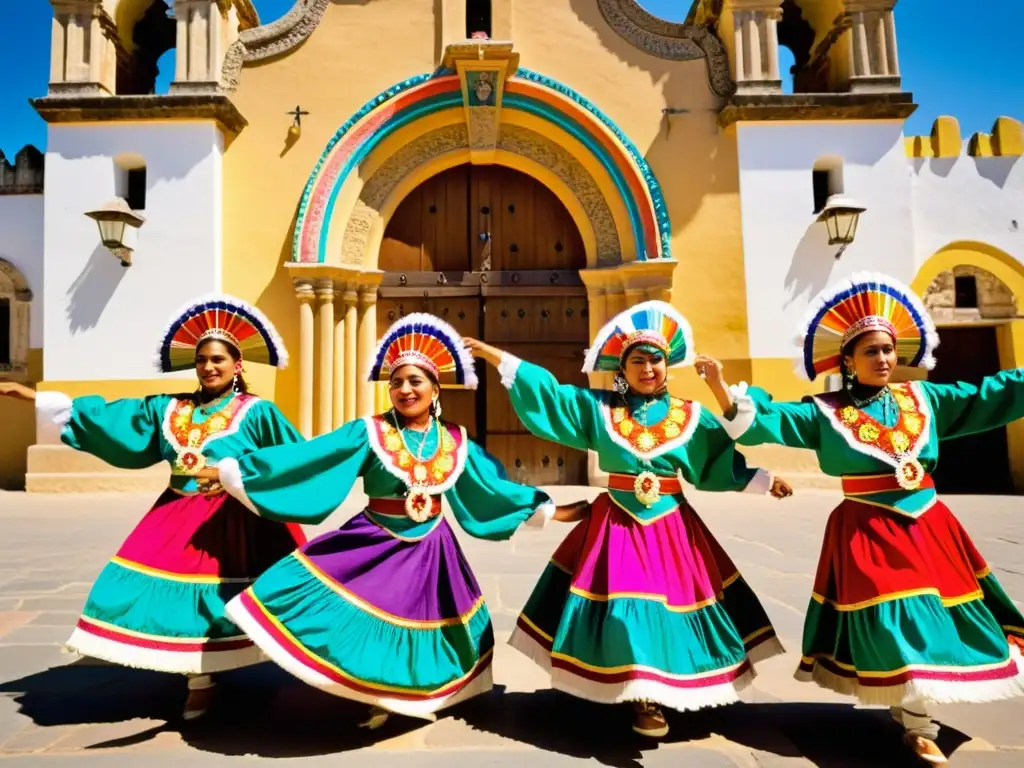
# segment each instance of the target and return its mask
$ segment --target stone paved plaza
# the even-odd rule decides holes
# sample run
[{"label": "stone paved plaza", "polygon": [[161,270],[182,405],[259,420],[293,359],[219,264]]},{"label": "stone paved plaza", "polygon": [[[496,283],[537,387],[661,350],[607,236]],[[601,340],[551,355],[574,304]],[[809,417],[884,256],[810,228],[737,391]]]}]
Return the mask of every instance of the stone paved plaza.
[{"label": "stone paved plaza", "polygon": [[[766,663],[743,704],[694,714],[669,714],[673,733],[659,746],[631,735],[629,708],[595,706],[550,692],[543,674],[503,643],[544,562],[569,527],[554,524],[543,532],[523,531],[512,541],[499,544],[462,540],[493,612],[498,642],[495,663],[496,692],[455,709],[433,724],[397,718],[371,735],[354,727],[362,709],[312,690],[269,664],[225,675],[218,707],[199,723],[184,725],[175,719],[184,698],[183,679],[78,660],[61,652],[95,575],[149,505],[153,496],[34,496],[0,493],[0,765],[102,766],[243,765],[262,759],[309,765],[389,766],[411,768],[458,760],[458,766],[555,766],[594,763],[610,766],[915,766],[900,746],[898,729],[881,710],[854,708],[849,701],[793,679],[803,616],[824,524],[838,494],[806,490],[787,502],[735,494],[694,494],[693,502],[765,603],[789,653]],[[944,727],[940,742],[956,766],[992,768],[1024,765],[1024,700],[979,706],[948,706],[937,710]],[[1024,599],[1024,499],[1009,497],[951,497],[950,502],[1013,597]],[[353,509],[340,510],[324,528],[337,526]],[[584,489],[559,489],[559,500],[575,498]]]}]

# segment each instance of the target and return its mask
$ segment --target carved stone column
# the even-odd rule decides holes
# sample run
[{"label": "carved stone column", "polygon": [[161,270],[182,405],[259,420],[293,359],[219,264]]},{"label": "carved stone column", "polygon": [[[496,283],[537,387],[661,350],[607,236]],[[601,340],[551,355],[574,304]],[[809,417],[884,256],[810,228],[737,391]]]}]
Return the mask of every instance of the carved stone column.
[{"label": "carved stone column", "polygon": [[779,73],[777,24],[781,17],[781,0],[724,0],[718,25],[718,33],[729,51],[732,72],[739,94],[781,93],[781,78]]},{"label": "carved stone column", "polygon": [[344,418],[346,422],[357,418],[357,393],[359,385],[358,338],[358,292],[353,288],[348,288],[345,292],[343,298],[345,306],[345,369]]},{"label": "carved stone column", "polygon": [[183,93],[209,92],[219,90],[222,70],[228,49],[238,38],[241,31],[256,26],[257,17],[250,0],[174,0],[175,17],[177,21],[176,47],[177,51],[175,79],[171,86],[171,92]]},{"label": "carved stone column", "polygon": [[308,439],[313,438],[314,363],[314,317],[313,304],[315,297],[313,286],[308,282],[296,282],[295,287],[296,296],[299,302],[299,327],[300,339],[299,362],[299,432]]},{"label": "carved stone column", "polygon": [[103,7],[102,0],[51,0],[53,11],[51,38],[50,83],[49,90],[50,94],[113,95],[116,88],[117,46],[117,31],[113,21]]},{"label": "carved stone column", "polygon": [[844,6],[850,22],[850,90],[857,92],[887,92],[900,90],[901,82],[896,42],[896,33],[893,13],[896,0],[845,0]]},{"label": "carved stone column", "polygon": [[357,417],[372,416],[374,407],[373,384],[367,380],[376,342],[376,328],[377,322],[376,313],[377,289],[374,287],[362,288],[359,295],[359,326],[357,374]]},{"label": "carved stone column", "polygon": [[334,312],[334,293],[333,282],[329,279],[316,280],[315,293],[317,304],[317,325],[318,329],[317,356],[319,384],[317,411],[316,434],[320,435],[331,431],[333,424],[334,358],[334,335],[335,331]]},{"label": "carved stone column", "polygon": [[[335,321],[333,335],[333,362],[334,368],[333,375],[332,420],[332,428],[337,430],[346,420],[345,410],[346,370],[346,320],[345,305],[340,301],[334,309]],[[336,301],[341,297],[335,291],[334,296]]]}]

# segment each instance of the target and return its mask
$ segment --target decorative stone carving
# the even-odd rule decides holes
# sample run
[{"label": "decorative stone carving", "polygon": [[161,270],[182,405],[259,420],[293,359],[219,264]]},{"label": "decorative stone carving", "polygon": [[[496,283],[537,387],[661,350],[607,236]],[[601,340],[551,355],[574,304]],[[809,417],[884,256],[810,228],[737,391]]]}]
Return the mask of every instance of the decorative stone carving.
[{"label": "decorative stone carving", "polygon": [[469,115],[469,144],[472,149],[493,149],[497,143],[498,135],[498,115],[497,108],[485,106],[471,106],[468,111]]},{"label": "decorative stone carving", "polygon": [[[341,259],[344,264],[364,264],[369,236],[374,224],[379,220],[381,208],[399,183],[417,168],[435,158],[451,152],[469,149],[469,138],[464,123],[433,130],[403,148],[385,162],[364,185],[358,201],[347,223],[343,239]],[[594,229],[597,242],[597,266],[605,266],[620,262],[619,236],[608,204],[597,185],[583,166],[566,150],[550,140],[530,130],[516,126],[501,125],[497,148],[526,157],[548,168],[566,183],[585,211]]]},{"label": "decorative stone carving", "polygon": [[230,91],[237,90],[241,70],[246,62],[259,61],[288,52],[306,40],[319,24],[331,0],[297,0],[289,12],[274,22],[244,31],[228,50],[221,73],[221,87]]},{"label": "decorative stone carving", "polygon": [[700,25],[671,23],[656,17],[645,11],[636,0],[597,0],[599,9],[607,22],[615,32],[639,49],[659,58],[677,61],[685,61],[706,58],[710,88],[717,95],[726,97],[735,92],[735,86],[730,75],[728,58],[725,50],[718,38],[706,26]]}]

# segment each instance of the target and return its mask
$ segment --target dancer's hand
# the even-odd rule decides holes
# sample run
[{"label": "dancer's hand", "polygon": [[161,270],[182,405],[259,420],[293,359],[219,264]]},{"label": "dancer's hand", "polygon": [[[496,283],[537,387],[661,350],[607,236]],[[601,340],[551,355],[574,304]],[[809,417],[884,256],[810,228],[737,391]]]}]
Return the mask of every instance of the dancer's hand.
[{"label": "dancer's hand", "polygon": [[0,396],[4,396],[28,402],[33,402],[36,398],[36,394],[35,390],[15,382],[0,382]]},{"label": "dancer's hand", "polygon": [[467,349],[471,352],[474,357],[481,359],[490,364],[496,367],[500,364],[502,355],[503,354],[501,350],[486,343],[471,337],[463,337],[463,341]]},{"label": "dancer's hand", "polygon": [[724,378],[722,364],[716,359],[706,355],[697,355],[694,364],[697,373],[705,381],[715,397],[724,416],[728,419],[733,418],[735,405],[727,383]]},{"label": "dancer's hand", "polygon": [[716,359],[706,355],[697,355],[694,362],[694,366],[699,376],[712,388],[723,384],[724,380],[722,364]]},{"label": "dancer's hand", "polygon": [[585,500],[583,500],[572,504],[556,506],[556,511],[552,519],[557,521],[570,523],[582,520],[589,516],[590,513],[591,503]]},{"label": "dancer's hand", "polygon": [[773,481],[770,493],[774,498],[779,499],[787,498],[793,495],[793,489],[785,480],[775,477]]}]

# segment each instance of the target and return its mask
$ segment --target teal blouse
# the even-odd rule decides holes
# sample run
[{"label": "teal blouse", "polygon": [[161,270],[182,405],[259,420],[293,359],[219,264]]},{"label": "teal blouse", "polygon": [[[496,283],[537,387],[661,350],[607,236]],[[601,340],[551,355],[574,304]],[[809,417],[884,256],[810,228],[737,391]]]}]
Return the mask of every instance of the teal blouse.
[{"label": "teal blouse", "polygon": [[[893,474],[899,464],[899,452],[892,448],[903,448],[902,456],[919,461],[925,472],[930,472],[938,465],[939,441],[995,429],[1024,416],[1024,369],[1014,369],[985,378],[979,386],[964,383],[937,384],[924,381],[891,386],[895,402],[883,397],[860,409],[844,406],[835,394],[812,396],[798,402],[775,403],[769,394],[760,388],[741,385],[732,389],[737,406],[736,428],[726,425],[742,445],[774,444],[815,450],[821,471],[832,476]],[[937,497],[933,488],[900,489],[857,498],[915,517],[927,510]],[[755,418],[744,418],[745,412]]]},{"label": "teal blouse", "polygon": [[[549,371],[505,354],[499,368],[503,384],[508,388],[515,411],[528,430],[534,435],[575,449],[596,451],[601,471],[634,476],[647,471],[666,478],[681,475],[685,481],[704,491],[768,491],[771,477],[763,471],[747,466],[744,456],[735,450],[734,441],[713,415],[696,403],[666,396],[651,399],[635,396],[623,397],[611,391],[585,389],[559,383]],[[608,490],[613,500],[639,522],[647,524],[675,510],[682,497],[665,495],[648,509],[632,491]],[[752,482],[760,474],[760,482]]]},{"label": "teal blouse", "polygon": [[70,399],[59,393],[37,393],[37,409],[52,428],[59,428],[61,441],[72,448],[91,454],[116,467],[124,469],[143,469],[166,461],[171,467],[170,487],[182,494],[217,492],[219,487],[186,474],[179,458],[183,452],[199,454],[185,461],[214,464],[226,457],[236,457],[269,446],[302,442],[303,438],[272,403],[250,395],[232,395],[208,408],[196,408],[190,398],[170,395],[156,395],[138,399],[124,399],[108,402],[96,395]]},{"label": "teal blouse", "polygon": [[[521,524],[537,514],[537,521],[548,519],[555,510],[548,496],[539,490],[512,482],[499,462],[467,437],[464,428],[448,425],[423,432],[398,427],[384,415],[351,421],[338,429],[303,444],[268,448],[219,465],[224,486],[260,515],[270,519],[315,524],[324,520],[341,505],[361,476],[366,494],[372,498],[405,499],[410,486],[423,486],[431,495],[444,494],[459,525],[477,539],[507,540]],[[405,516],[382,516],[367,508],[366,515],[397,538],[417,540],[429,534],[441,519],[441,514],[420,524]],[[430,470],[416,477],[417,464]]]}]

